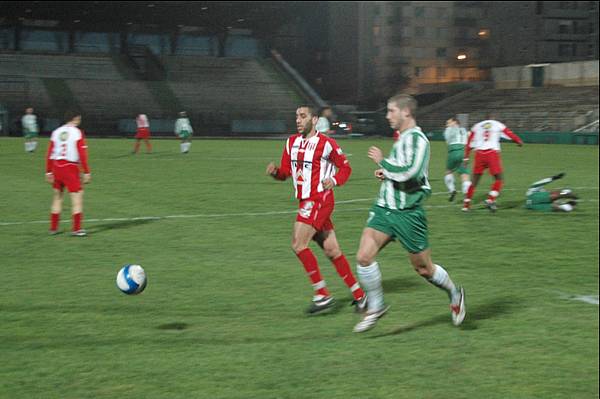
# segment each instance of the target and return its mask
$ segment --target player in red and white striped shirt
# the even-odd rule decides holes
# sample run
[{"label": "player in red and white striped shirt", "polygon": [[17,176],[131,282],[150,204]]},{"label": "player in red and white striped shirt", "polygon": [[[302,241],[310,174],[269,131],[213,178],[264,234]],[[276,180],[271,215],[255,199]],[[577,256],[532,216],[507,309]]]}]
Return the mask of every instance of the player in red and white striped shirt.
[{"label": "player in red and white striped shirt", "polygon": [[472,180],[472,184],[469,188],[463,203],[462,211],[469,211],[472,198],[479,181],[484,171],[489,168],[489,173],[493,176],[495,180],[485,202],[490,211],[495,212],[497,208],[496,205],[496,200],[500,193],[503,183],[503,171],[500,154],[500,138],[506,138],[515,142],[521,147],[523,144],[522,140],[503,124],[493,119],[493,115],[489,114],[487,119],[478,123],[472,127],[465,150],[464,161],[465,163],[469,161],[470,151],[472,148],[476,150],[475,155]]},{"label": "player in red and white striped shirt", "polygon": [[315,293],[312,304],[308,310],[308,314],[316,314],[332,307],[334,302],[321,275],[317,260],[313,253],[308,247],[311,240],[315,240],[334,265],[337,271],[351,291],[358,311],[366,310],[366,296],[352,273],[349,263],[339,247],[331,217],[335,206],[333,187],[343,185],[348,179],[351,173],[351,167],[341,149],[334,140],[316,130],[318,115],[313,107],[301,106],[296,110],[296,121],[298,133],[288,138],[282,156],[280,168],[272,162],[267,166],[267,173],[278,180],[285,180],[292,176],[296,197],[299,201],[299,209],[293,231],[292,248],[304,267],[312,283]]},{"label": "player in red and white striped shirt", "polygon": [[51,219],[50,234],[57,234],[60,215],[62,209],[63,195],[64,186],[70,192],[72,208],[72,235],[79,236],[85,236],[86,232],[82,229],[81,224],[83,216],[83,191],[80,178],[80,166],[84,173],[82,183],[88,183],[92,180],[87,160],[87,147],[83,131],[78,128],[81,122],[81,113],[69,111],[65,116],[66,124],[53,131],[50,140],[46,160],[46,179],[53,187],[54,194],[51,209]]},{"label": "player in red and white striped shirt", "polygon": [[146,147],[146,152],[151,154],[152,150],[152,146],[149,140],[150,136],[150,128],[149,121],[147,115],[143,114],[139,114],[136,118],[137,131],[135,137],[136,141],[134,147],[133,154],[137,154],[140,148],[141,140],[144,140]]}]

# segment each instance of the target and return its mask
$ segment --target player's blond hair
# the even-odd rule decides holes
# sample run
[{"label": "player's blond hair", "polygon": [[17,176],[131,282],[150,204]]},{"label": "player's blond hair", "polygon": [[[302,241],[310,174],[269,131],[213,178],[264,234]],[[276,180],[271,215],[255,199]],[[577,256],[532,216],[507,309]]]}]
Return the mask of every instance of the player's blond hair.
[{"label": "player's blond hair", "polygon": [[417,109],[418,102],[411,96],[407,94],[398,94],[391,97],[388,101],[388,103],[393,103],[397,108],[402,109],[408,108],[410,112],[411,116],[414,116]]}]

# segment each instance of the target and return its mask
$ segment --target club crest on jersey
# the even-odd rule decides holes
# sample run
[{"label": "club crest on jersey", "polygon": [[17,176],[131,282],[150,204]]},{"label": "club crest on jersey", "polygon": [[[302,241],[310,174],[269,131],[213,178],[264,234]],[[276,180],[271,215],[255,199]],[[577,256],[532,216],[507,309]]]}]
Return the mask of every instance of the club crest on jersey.
[{"label": "club crest on jersey", "polygon": [[312,210],[314,206],[314,202],[312,201],[307,201],[302,204],[302,205],[298,212],[301,217],[305,218],[309,218],[311,214]]},{"label": "club crest on jersey", "polygon": [[67,131],[64,131],[60,133],[59,138],[60,141],[67,141],[69,134]]},{"label": "club crest on jersey", "polygon": [[490,129],[492,128],[492,124],[488,122],[489,123],[486,123],[483,125],[484,129]]}]

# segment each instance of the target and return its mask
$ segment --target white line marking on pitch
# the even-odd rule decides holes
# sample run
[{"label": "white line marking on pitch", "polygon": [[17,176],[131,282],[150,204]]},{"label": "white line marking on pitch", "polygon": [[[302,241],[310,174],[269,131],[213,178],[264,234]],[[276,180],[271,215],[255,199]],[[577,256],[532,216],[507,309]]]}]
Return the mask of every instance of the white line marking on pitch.
[{"label": "white line marking on pitch", "polygon": [[597,295],[574,295],[562,293],[559,293],[559,294],[562,300],[563,299],[574,301],[580,301],[586,303],[595,305],[599,305],[599,296]]},{"label": "white line marking on pitch", "polygon": [[[277,211],[250,213],[233,213],[211,214],[168,215],[166,216],[144,216],[128,218],[106,218],[102,219],[94,218],[84,220],[89,223],[115,221],[157,220],[183,218],[212,218],[254,216],[264,216],[288,214],[292,214],[297,212],[297,210],[285,210],[283,211]],[[8,226],[28,224],[44,224],[49,222],[46,220],[39,220],[37,221],[13,222],[0,222],[0,226]],[[358,199],[336,201],[336,204],[344,204],[369,201],[375,201],[374,197]],[[336,209],[335,213],[365,211],[371,208],[355,208],[353,209]],[[449,204],[445,205],[425,205],[424,208],[444,208],[457,207],[457,204]],[[573,189],[599,189],[596,187],[577,187]],[[598,200],[593,199],[591,200],[579,200],[582,202],[597,202]],[[438,192],[431,195],[448,195],[444,192]],[[514,191],[517,189],[507,189],[503,191]]]}]

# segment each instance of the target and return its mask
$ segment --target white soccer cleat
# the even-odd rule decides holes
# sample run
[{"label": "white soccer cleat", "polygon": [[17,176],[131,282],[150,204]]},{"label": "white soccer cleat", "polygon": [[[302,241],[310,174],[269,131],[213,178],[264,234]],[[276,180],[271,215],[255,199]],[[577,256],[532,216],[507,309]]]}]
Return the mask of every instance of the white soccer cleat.
[{"label": "white soccer cleat", "polygon": [[466,315],[465,292],[463,287],[460,287],[460,296],[459,300],[457,304],[452,304],[450,305],[452,317],[452,321],[455,326],[459,326],[464,320]]},{"label": "white soccer cleat", "polygon": [[390,306],[385,306],[384,308],[376,312],[372,313],[367,313],[361,321],[354,327],[353,331],[358,333],[367,331],[375,327],[377,321],[385,315],[388,310]]}]

